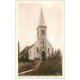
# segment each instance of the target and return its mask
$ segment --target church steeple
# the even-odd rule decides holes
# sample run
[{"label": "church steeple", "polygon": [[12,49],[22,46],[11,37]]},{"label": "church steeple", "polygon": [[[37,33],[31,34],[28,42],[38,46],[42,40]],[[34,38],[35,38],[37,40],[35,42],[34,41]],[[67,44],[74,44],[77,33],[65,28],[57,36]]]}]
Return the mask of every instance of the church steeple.
[{"label": "church steeple", "polygon": [[43,13],[42,8],[41,9],[39,22],[39,26],[46,26]]},{"label": "church steeple", "polygon": [[47,27],[45,23],[44,17],[42,9],[41,10],[39,22],[39,24],[37,28],[37,39],[42,40],[46,39],[47,33]]}]

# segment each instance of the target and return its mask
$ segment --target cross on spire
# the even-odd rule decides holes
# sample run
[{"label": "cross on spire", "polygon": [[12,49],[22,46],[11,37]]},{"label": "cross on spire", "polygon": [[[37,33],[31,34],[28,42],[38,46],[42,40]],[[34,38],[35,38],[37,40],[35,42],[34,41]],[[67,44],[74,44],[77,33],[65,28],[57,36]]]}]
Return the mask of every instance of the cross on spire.
[{"label": "cross on spire", "polygon": [[46,26],[43,13],[42,8],[41,9],[39,22],[39,26]]}]

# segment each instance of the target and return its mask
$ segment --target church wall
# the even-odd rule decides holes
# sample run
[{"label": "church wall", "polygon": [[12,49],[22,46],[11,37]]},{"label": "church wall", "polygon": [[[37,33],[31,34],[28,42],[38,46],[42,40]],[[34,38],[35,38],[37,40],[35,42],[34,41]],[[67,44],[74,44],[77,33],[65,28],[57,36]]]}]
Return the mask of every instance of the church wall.
[{"label": "church wall", "polygon": [[[41,51],[40,53],[41,45],[44,46],[41,44],[39,44],[39,40],[37,40],[37,42],[28,50],[29,54],[29,58],[30,60],[34,60],[36,58],[40,58],[41,57],[41,53],[40,55]],[[52,54],[52,46],[48,40],[45,40],[45,45],[46,43],[45,48],[46,46],[45,54],[46,52],[46,57],[47,57]],[[38,47],[38,52],[37,50]]]},{"label": "church wall", "polygon": [[50,53],[50,56],[52,54],[52,50],[53,48],[49,41],[47,39],[47,45],[46,43],[47,51],[47,55],[48,57]]},{"label": "church wall", "polygon": [[29,58],[30,60],[34,60],[34,46],[33,46],[28,50],[29,54]]},{"label": "church wall", "polygon": [[[39,41],[37,40],[35,44],[28,50],[29,54],[29,58],[30,60],[34,60],[34,59],[39,57],[40,56],[38,52],[39,52],[40,46],[39,48],[40,44],[39,46]],[[38,51],[37,53],[37,49],[38,47]],[[30,52],[31,50],[31,54]]]},{"label": "church wall", "polygon": [[34,57],[37,58],[38,57],[37,48],[38,47],[39,49],[39,46],[38,41],[37,41],[34,46],[34,53],[35,51]]}]

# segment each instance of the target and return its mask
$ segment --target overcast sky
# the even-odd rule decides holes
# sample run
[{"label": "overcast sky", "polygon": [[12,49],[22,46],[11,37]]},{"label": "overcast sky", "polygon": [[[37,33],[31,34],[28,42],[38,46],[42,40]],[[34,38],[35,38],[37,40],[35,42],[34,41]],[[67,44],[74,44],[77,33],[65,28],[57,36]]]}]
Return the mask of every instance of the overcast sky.
[{"label": "overcast sky", "polygon": [[44,16],[45,21],[47,28],[47,37],[50,42],[55,49],[59,48],[63,51],[61,52],[64,52],[64,1],[60,0],[62,1],[50,1],[44,2],[46,1],[40,2],[42,1],[27,2],[29,1],[22,2],[18,2],[17,7],[17,14],[16,19],[17,17],[18,34],[18,39],[20,43],[20,49],[22,50],[25,46],[29,46],[36,42],[37,38],[37,33],[36,35],[37,31],[36,29],[38,26],[39,19],[40,15],[40,12],[41,8],[42,8]]}]

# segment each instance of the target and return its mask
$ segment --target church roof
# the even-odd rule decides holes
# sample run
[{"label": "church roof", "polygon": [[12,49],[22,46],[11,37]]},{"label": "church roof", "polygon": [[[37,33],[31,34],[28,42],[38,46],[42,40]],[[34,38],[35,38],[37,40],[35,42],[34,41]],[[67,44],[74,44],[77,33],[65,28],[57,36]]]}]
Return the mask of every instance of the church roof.
[{"label": "church roof", "polygon": [[34,46],[35,43],[31,45],[28,49],[29,49]]},{"label": "church roof", "polygon": [[34,46],[35,43],[30,46],[26,46],[20,53],[21,54],[26,54],[30,48]]},{"label": "church roof", "polygon": [[43,13],[42,8],[41,9],[39,21],[39,26],[46,26]]},{"label": "church roof", "polygon": [[22,54],[26,54],[26,53],[30,47],[31,46],[27,46],[19,53]]}]

